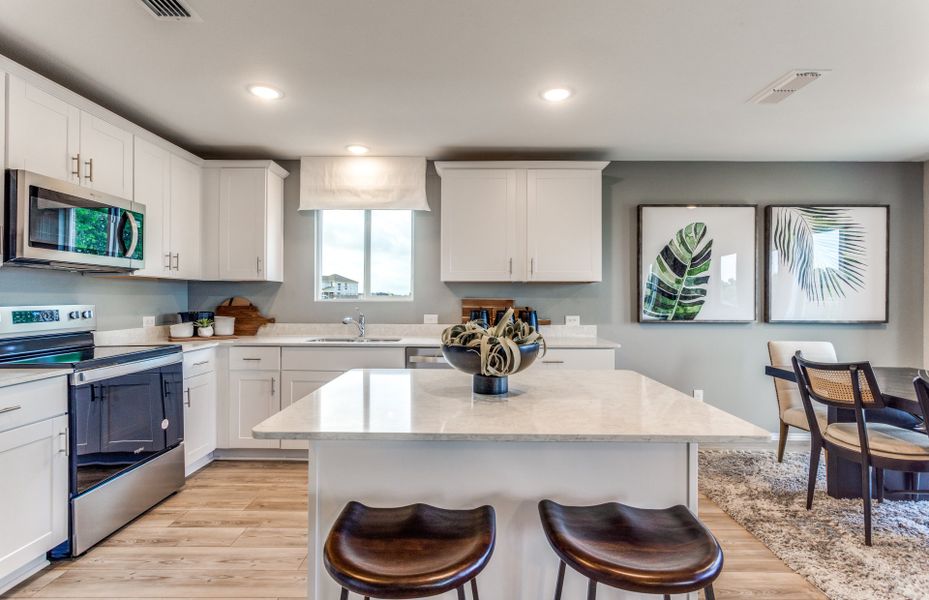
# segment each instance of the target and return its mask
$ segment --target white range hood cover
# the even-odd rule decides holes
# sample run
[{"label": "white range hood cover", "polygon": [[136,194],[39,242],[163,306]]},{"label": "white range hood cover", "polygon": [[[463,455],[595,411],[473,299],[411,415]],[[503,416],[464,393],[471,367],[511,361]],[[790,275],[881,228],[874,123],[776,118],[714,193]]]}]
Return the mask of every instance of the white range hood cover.
[{"label": "white range hood cover", "polygon": [[300,196],[299,210],[345,209],[395,209],[430,210],[426,199],[425,184],[426,159],[422,157],[302,157],[301,161]]}]

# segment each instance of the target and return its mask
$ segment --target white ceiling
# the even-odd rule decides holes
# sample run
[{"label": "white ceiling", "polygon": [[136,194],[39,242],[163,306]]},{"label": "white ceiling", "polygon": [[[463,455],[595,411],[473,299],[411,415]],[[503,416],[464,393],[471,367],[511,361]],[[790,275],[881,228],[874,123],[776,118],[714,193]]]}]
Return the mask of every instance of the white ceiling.
[{"label": "white ceiling", "polygon": [[[0,7],[0,51],[198,153],[209,156],[270,156],[278,158],[342,154],[347,143],[364,143],[380,155],[425,155],[431,158],[500,157],[575,157],[622,160],[915,160],[929,156],[929,4],[926,0],[700,0],[188,0],[203,19],[200,23],[157,22],[134,0],[2,0]],[[746,102],[760,89],[793,68],[831,69],[830,73],[779,105],[757,105]],[[253,81],[281,87],[287,96],[274,104],[259,101],[244,90]],[[564,84],[578,91],[570,101],[553,106],[538,99],[540,90]]]}]

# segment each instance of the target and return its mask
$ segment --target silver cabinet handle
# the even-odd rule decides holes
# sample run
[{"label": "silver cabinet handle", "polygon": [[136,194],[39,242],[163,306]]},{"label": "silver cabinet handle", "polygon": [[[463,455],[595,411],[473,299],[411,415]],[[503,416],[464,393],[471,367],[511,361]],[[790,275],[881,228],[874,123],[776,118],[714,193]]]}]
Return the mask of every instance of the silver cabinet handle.
[{"label": "silver cabinet handle", "polygon": [[564,364],[565,360],[542,360],[543,365],[544,364]]},{"label": "silver cabinet handle", "polygon": [[513,273],[513,261],[512,257],[510,257],[508,263],[509,261],[509,268],[508,266],[509,272],[509,274],[512,275]]},{"label": "silver cabinet handle", "polygon": [[11,412],[18,410],[19,410],[23,407],[20,405],[12,405],[14,406],[3,407],[5,408],[0,408],[0,414]]},{"label": "silver cabinet handle", "polygon": [[256,264],[257,274],[260,275],[262,271],[262,260],[260,256],[256,258]]},{"label": "silver cabinet handle", "polygon": [[68,435],[69,431],[67,427],[63,431],[58,433],[59,440],[64,442],[63,443],[57,452],[65,454],[65,456],[69,456],[69,437]]},{"label": "silver cabinet handle", "polygon": [[407,361],[414,364],[425,363],[444,364],[448,364],[447,360],[441,356],[424,356],[412,356],[408,357]]},{"label": "silver cabinet handle", "polygon": [[531,258],[530,261],[530,274],[531,276],[534,272],[534,258]]},{"label": "silver cabinet handle", "polygon": [[164,264],[164,268],[166,268],[170,270],[172,267],[171,259],[172,255],[170,253],[166,253],[164,256],[165,259]]},{"label": "silver cabinet handle", "polygon": [[80,180],[81,176],[80,170],[81,160],[80,153],[79,153],[71,158],[74,162],[73,169],[71,172],[72,175],[76,177]]},{"label": "silver cabinet handle", "polygon": [[192,364],[192,366],[201,366],[209,364],[209,360],[205,360],[203,361],[197,362]]},{"label": "silver cabinet handle", "polygon": [[176,262],[175,269],[179,271],[180,269],[180,263],[179,258],[180,254],[178,252],[175,256],[176,258]]},{"label": "silver cabinet handle", "polygon": [[263,360],[260,358],[256,358],[246,357],[241,359],[244,361],[259,361]]},{"label": "silver cabinet handle", "polygon": [[270,381],[271,385],[271,396],[275,395],[276,391],[276,379],[272,376]]},{"label": "silver cabinet handle", "polygon": [[85,161],[85,165],[89,168],[89,171],[85,174],[85,178],[92,182],[94,181],[93,174],[93,158],[91,158]]},{"label": "silver cabinet handle", "polygon": [[190,387],[183,391],[186,397],[186,401],[184,403],[189,409],[191,406],[191,393]]}]

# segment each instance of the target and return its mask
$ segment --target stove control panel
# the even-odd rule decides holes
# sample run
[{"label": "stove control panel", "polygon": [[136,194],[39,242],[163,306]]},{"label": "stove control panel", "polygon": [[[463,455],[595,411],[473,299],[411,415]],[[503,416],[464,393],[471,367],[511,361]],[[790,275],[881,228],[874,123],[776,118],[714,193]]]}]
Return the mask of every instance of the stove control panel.
[{"label": "stove control panel", "polygon": [[95,307],[91,305],[60,305],[56,306],[28,306],[0,307],[0,338],[5,338],[45,333],[63,333],[70,332],[91,331],[96,329]]}]

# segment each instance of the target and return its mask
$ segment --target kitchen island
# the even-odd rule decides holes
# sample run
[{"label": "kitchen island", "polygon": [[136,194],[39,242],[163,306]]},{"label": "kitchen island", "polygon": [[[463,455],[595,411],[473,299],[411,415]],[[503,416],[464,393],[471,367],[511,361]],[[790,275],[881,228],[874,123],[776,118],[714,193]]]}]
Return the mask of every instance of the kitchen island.
[{"label": "kitchen island", "polygon": [[[682,503],[697,511],[697,444],[768,440],[768,432],[633,371],[547,371],[535,369],[510,377],[510,393],[500,398],[472,394],[470,376],[451,370],[396,370],[355,370],[344,374],[254,428],[255,438],[309,440],[309,597],[315,600],[338,599],[338,589],[322,565],[321,549],[330,527],[346,502],[353,499],[374,506],[394,506],[422,502],[453,509],[492,504],[497,512],[497,545],[493,559],[478,579],[483,597],[516,600],[547,598],[553,594],[558,561],[549,548],[540,527],[536,504],[542,497],[579,505],[616,501],[644,507],[664,507]],[[584,597],[585,582],[576,574],[568,572],[564,598]],[[603,599],[643,597],[603,587],[597,597]]]}]

